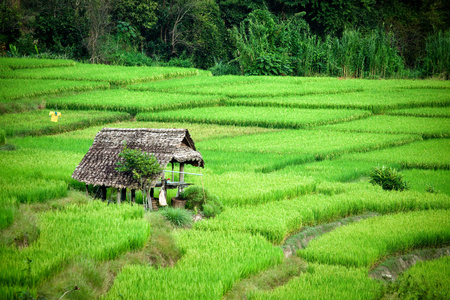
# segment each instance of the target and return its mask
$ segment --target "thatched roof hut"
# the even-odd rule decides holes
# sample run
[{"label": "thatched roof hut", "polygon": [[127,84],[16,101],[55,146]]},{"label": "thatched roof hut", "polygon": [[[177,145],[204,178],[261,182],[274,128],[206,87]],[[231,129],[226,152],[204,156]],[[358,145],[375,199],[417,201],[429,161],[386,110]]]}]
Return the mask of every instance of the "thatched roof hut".
[{"label": "thatched roof hut", "polygon": [[[139,189],[138,182],[133,179],[132,176],[116,170],[119,154],[124,148],[123,142],[125,141],[129,149],[140,149],[143,151],[154,154],[158,162],[163,169],[170,163],[190,164],[195,166],[204,167],[204,162],[200,153],[196,150],[195,145],[187,129],[153,129],[141,128],[135,129],[123,128],[104,128],[97,134],[91,147],[73,173],[72,178],[90,185],[112,187],[123,189],[127,188],[132,189]],[[154,180],[152,184],[154,185],[159,176],[155,176]]]}]

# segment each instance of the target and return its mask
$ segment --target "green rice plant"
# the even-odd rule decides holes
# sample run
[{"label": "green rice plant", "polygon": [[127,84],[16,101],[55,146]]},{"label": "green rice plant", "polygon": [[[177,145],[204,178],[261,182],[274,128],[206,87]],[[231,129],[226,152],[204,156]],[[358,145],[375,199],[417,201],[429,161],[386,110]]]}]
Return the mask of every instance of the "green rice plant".
[{"label": "green rice plant", "polygon": [[306,95],[277,95],[261,97],[239,97],[226,100],[227,105],[265,106],[278,107],[304,108],[313,109],[321,108],[346,109],[363,109],[372,111],[378,113],[391,109],[428,106],[437,107],[448,106],[449,98],[447,89],[443,88],[434,88],[433,86],[413,89],[408,87],[401,87],[391,86],[390,82],[396,81],[382,82],[385,85],[376,85],[371,81],[365,80],[361,80],[364,85],[361,84],[362,91],[354,92],[344,92],[332,94]]},{"label": "green rice plant", "polygon": [[448,287],[450,284],[450,257],[446,256],[439,259],[428,261],[420,261],[400,276],[397,281],[388,286],[386,293],[388,297],[391,295],[403,299],[448,299]]},{"label": "green rice plant", "polygon": [[217,95],[229,97],[264,97],[296,95],[327,94],[331,94],[361,91],[363,86],[348,86],[335,78],[320,78],[286,77],[256,76],[246,77],[227,75],[229,76],[212,77],[184,78],[172,80],[169,82],[157,82],[137,84],[129,87],[129,89],[145,91],[196,94],[213,95]]},{"label": "green rice plant", "polygon": [[341,158],[349,160],[368,161],[378,164],[395,164],[399,167],[403,168],[436,169],[450,170],[450,155],[448,149],[450,149],[450,139],[438,139],[436,140],[432,140],[418,141],[410,144],[392,148],[378,150],[366,153],[362,153],[345,155]]},{"label": "green rice plant", "polygon": [[408,189],[407,183],[403,180],[403,175],[399,173],[397,169],[389,167],[384,166],[380,167],[375,167],[372,171],[370,175],[371,178],[370,183],[375,185],[379,185],[385,190],[393,190],[402,191]]},{"label": "green rice plant", "polygon": [[369,117],[371,112],[358,110],[309,109],[261,107],[231,106],[216,107],[208,107],[194,108],[172,111],[160,112],[155,114],[145,113],[137,115],[137,121],[174,121],[198,123],[228,125],[247,126],[254,126],[270,128],[287,128],[296,129],[334,123],[344,122]]},{"label": "green rice plant", "polygon": [[192,213],[184,209],[178,208],[167,207],[163,209],[161,209],[160,213],[171,223],[175,226],[178,227],[187,228],[191,227],[193,222],[192,219]]},{"label": "green rice plant", "polygon": [[18,58],[0,57],[0,67],[7,67],[13,69],[13,70],[18,69],[42,68],[55,67],[64,67],[75,66],[76,62],[72,60],[56,59],[46,59],[24,58]]},{"label": "green rice plant", "polygon": [[216,105],[221,103],[221,99],[216,96],[209,96],[178,94],[143,92],[131,91],[123,89],[113,89],[115,90],[98,91],[49,99],[46,102],[48,108],[56,106],[62,109],[92,109],[105,110],[126,111],[135,114],[138,112],[153,112],[163,110],[170,110],[212,105]]},{"label": "green rice plant", "polygon": [[2,75],[3,78],[41,79],[92,81],[105,81],[115,85],[125,85],[129,84],[181,77],[202,75],[207,76],[212,74],[210,72],[189,68],[165,67],[134,67],[116,66],[93,64],[76,64],[75,66],[69,67],[48,68],[36,69],[22,69],[9,72],[4,72]]},{"label": "green rice plant", "polygon": [[422,192],[432,190],[436,193],[440,192],[445,194],[450,195],[450,172],[446,170],[431,170],[411,169],[406,170],[402,170],[401,172],[408,183],[408,187],[412,190],[420,191]]},{"label": "green rice plant", "polygon": [[67,191],[68,185],[66,181],[58,180],[35,178],[26,176],[22,177],[15,175],[8,177],[2,172],[0,179],[0,186],[3,197],[15,197],[20,202],[25,203],[42,202],[51,199],[63,197],[67,195]]},{"label": "green rice plant", "polygon": [[281,169],[289,165],[293,165],[331,158],[335,158],[346,153],[357,152],[364,152],[409,143],[420,138],[419,136],[407,135],[398,135],[367,133],[356,133],[336,132],[320,130],[287,130],[278,132],[271,132],[260,135],[243,136],[239,136],[226,139],[220,139],[204,141],[196,144],[198,149],[225,152],[269,153],[283,155],[296,155],[293,159],[283,159],[277,162],[273,162],[270,167],[265,167],[262,171],[269,172],[275,170]]},{"label": "green rice plant", "polygon": [[143,211],[141,207],[125,205],[117,206],[96,201],[83,206],[73,205],[66,206],[63,210],[57,210],[46,212],[41,215],[38,222],[40,233],[38,240],[27,247],[22,249],[5,247],[0,247],[0,255],[2,263],[0,267],[0,282],[6,286],[24,286],[23,290],[36,287],[40,282],[62,270],[73,258],[78,257],[91,258],[98,261],[112,259],[125,252],[142,247],[149,237],[150,231],[149,223],[143,219]]},{"label": "green rice plant", "polygon": [[52,134],[75,130],[106,123],[122,121],[130,119],[130,117],[127,113],[119,112],[97,111],[61,111],[61,116],[57,123],[50,121],[49,114],[49,110],[40,110],[23,113],[0,115],[0,126],[5,129],[7,135],[10,136],[37,135]]},{"label": "green rice plant", "polygon": [[[313,97],[321,102],[325,102],[321,98],[325,99],[336,96],[339,100],[341,96],[345,99],[345,104],[350,103],[361,106],[358,100],[376,105],[378,97],[383,102],[390,104],[398,102],[407,103],[433,103],[426,95],[439,95],[434,101],[445,103],[450,99],[446,90],[450,88],[450,83],[444,81],[430,80],[417,81],[411,80],[391,80],[387,81],[354,79],[342,80],[336,78],[316,77],[246,76],[198,77],[181,78],[168,81],[162,81],[138,84],[128,87],[129,89],[159,92],[198,94],[219,95],[234,98],[244,98],[300,96]],[[359,97],[346,96],[347,93],[355,94]],[[418,95],[418,100],[406,95]],[[393,102],[391,96],[398,100]],[[299,102],[303,97],[297,97]]]},{"label": "green rice plant", "polygon": [[127,299],[221,299],[224,293],[232,287],[233,283],[252,274],[262,271],[281,262],[283,255],[281,249],[275,248],[260,236],[247,233],[215,232],[209,232],[193,230],[179,230],[175,232],[178,246],[183,250],[184,254],[174,267],[158,269],[145,266],[132,265],[126,266],[116,278],[112,287],[108,292],[107,299],[115,299],[121,296]]},{"label": "green rice plant", "polygon": [[0,198],[0,230],[2,230],[6,228],[12,224],[14,220],[14,218],[18,211],[17,199],[16,198],[8,197],[2,194]]},{"label": "green rice plant", "polygon": [[308,248],[298,250],[297,254],[307,260],[330,264],[338,264],[346,266],[370,267],[385,256],[399,252],[404,252],[414,248],[431,247],[437,247],[447,244],[450,237],[450,212],[446,210],[430,210],[426,211],[416,211],[376,217],[363,220],[337,229],[310,242]]},{"label": "green rice plant", "polygon": [[372,132],[398,134],[421,134],[423,139],[436,138],[450,138],[450,121],[446,118],[430,118],[406,116],[390,116],[380,115],[378,116],[373,116],[365,119],[321,127],[324,129],[353,132]]},{"label": "green rice plant", "polygon": [[424,67],[423,73],[427,76],[434,75],[438,75],[448,80],[450,73],[450,30],[443,31],[445,32],[439,31],[432,35],[427,38],[426,47],[426,55],[424,59]]},{"label": "green rice plant", "polygon": [[[265,203],[287,198],[293,198],[304,194],[313,192],[316,187],[315,179],[296,176],[265,174],[251,172],[233,171],[228,172],[217,175],[209,171],[205,171],[203,180],[193,176],[189,180],[195,184],[201,186],[202,180],[205,187],[212,193],[218,196],[226,207],[235,206],[258,205]],[[230,188],[231,181],[233,183]]]},{"label": "green rice plant", "polygon": [[97,89],[109,89],[109,83],[100,83],[84,81],[74,81],[52,80],[24,79],[0,79],[0,84],[2,87],[0,90],[0,102],[11,102],[11,100],[27,97],[34,97],[42,95],[57,94],[62,92],[75,91],[87,91]]},{"label": "green rice plant", "polygon": [[341,182],[346,182],[361,179],[359,178],[369,176],[370,172],[373,168],[373,162],[355,161],[351,161],[340,159],[334,160],[326,160],[296,165],[290,165],[280,170],[276,171],[277,174],[284,174],[294,176],[301,176],[314,178],[316,181]]},{"label": "green rice plant", "polygon": [[299,299],[331,299],[372,299],[379,298],[382,294],[382,284],[368,277],[366,269],[322,264],[308,264],[307,271],[299,276],[292,279],[286,284],[269,291],[263,291],[251,292],[245,295],[245,299]]},{"label": "green rice plant", "polygon": [[317,184],[316,189],[317,194],[309,193],[296,198],[268,202],[253,206],[229,207],[214,219],[205,220],[194,224],[194,229],[209,231],[222,231],[249,232],[262,235],[269,241],[279,245],[286,237],[299,231],[302,227],[313,226],[354,215],[358,215],[368,212],[377,212],[381,214],[413,210],[450,209],[450,197],[444,194],[434,194],[412,191],[399,192],[393,191],[388,193],[377,186],[372,186],[366,182],[361,183],[331,184]]},{"label": "green rice plant", "polygon": [[2,146],[6,145],[7,140],[6,137],[6,131],[4,130],[0,130],[0,146]]},{"label": "green rice plant", "polygon": [[450,117],[450,107],[421,107],[419,108],[411,108],[399,109],[386,112],[389,115],[404,116],[429,117],[448,118]]}]

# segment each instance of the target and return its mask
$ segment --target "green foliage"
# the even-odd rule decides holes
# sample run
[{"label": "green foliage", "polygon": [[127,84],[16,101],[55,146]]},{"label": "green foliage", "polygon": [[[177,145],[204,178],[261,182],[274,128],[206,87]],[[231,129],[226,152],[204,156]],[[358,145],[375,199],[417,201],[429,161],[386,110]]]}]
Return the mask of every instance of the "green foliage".
[{"label": "green foliage", "polygon": [[393,190],[402,191],[408,189],[407,183],[403,179],[403,175],[401,174],[394,168],[383,166],[381,167],[375,167],[370,175],[371,179],[370,182],[375,185],[376,184],[381,186],[385,190]]},{"label": "green foliage", "polygon": [[171,223],[175,226],[178,227],[185,228],[189,228],[192,226],[193,222],[192,218],[192,214],[191,212],[181,208],[177,208],[168,207],[160,209],[161,216],[162,215]]},{"label": "green foliage", "polygon": [[450,30],[446,30],[445,32],[439,31],[429,37],[428,37],[426,45],[426,55],[424,59],[424,72],[423,70],[425,76],[430,76],[436,75],[445,79],[449,79],[450,73]]},{"label": "green foliage", "polygon": [[139,149],[132,149],[128,148],[126,142],[123,142],[124,148],[119,154],[120,159],[117,163],[116,171],[127,173],[132,176],[135,180],[139,181],[141,189],[146,188],[150,182],[150,181],[154,179],[155,175],[159,174],[162,170],[154,154],[147,153]]},{"label": "green foliage", "polygon": [[224,208],[222,203],[217,196],[211,194],[208,190],[199,187],[193,186],[195,187],[190,187],[185,190],[181,193],[179,197],[186,200],[186,209],[198,209],[202,211],[204,216],[208,218],[213,217],[221,213]]}]

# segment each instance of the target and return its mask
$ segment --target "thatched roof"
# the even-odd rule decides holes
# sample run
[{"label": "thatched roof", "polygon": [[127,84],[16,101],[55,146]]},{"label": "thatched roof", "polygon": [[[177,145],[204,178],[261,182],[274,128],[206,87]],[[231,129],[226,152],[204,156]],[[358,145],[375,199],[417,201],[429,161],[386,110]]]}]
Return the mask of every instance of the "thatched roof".
[{"label": "thatched roof", "polygon": [[[204,167],[204,162],[201,155],[196,149],[193,141],[187,129],[150,129],[142,128],[134,129],[104,128],[97,134],[91,147],[73,173],[71,177],[83,183],[99,186],[100,185],[119,188],[129,188],[138,189],[138,184],[131,176],[116,170],[119,154],[123,149],[123,142],[125,141],[129,149],[140,149],[143,151],[154,154],[158,162],[163,169],[171,162],[185,163],[197,166]],[[155,183],[159,176],[155,176],[153,184]]]}]

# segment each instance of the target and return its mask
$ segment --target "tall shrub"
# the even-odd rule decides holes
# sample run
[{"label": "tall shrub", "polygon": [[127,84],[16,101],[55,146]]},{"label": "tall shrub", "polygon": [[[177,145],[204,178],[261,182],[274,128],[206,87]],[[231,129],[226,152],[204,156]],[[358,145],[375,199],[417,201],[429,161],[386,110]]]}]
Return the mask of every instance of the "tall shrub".
[{"label": "tall shrub", "polygon": [[424,63],[423,72],[425,76],[435,75],[439,75],[447,80],[449,78],[450,70],[450,30],[444,31],[446,32],[439,31],[434,34],[427,39],[426,48],[426,56],[424,59]]}]

